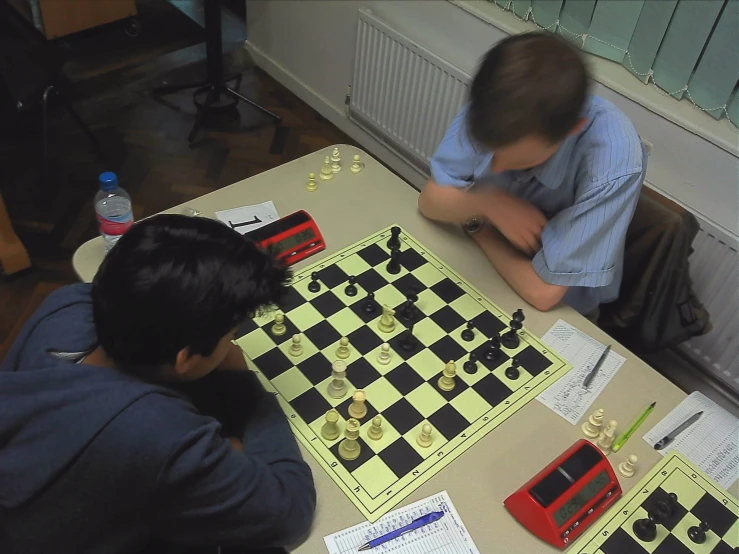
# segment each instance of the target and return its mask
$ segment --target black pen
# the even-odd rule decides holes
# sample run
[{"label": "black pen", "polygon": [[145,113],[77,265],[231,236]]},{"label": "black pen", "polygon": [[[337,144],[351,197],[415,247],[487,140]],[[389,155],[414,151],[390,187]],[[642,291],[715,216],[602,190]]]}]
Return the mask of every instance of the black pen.
[{"label": "black pen", "polygon": [[591,382],[599,370],[606,358],[611,348],[611,345],[606,346],[597,362],[593,367],[584,380],[582,386],[586,389],[588,388]]},{"label": "black pen", "polygon": [[654,445],[654,450],[662,450],[671,443],[672,443],[677,436],[684,431],[699,419],[704,411],[700,411],[689,418],[660,440]]}]

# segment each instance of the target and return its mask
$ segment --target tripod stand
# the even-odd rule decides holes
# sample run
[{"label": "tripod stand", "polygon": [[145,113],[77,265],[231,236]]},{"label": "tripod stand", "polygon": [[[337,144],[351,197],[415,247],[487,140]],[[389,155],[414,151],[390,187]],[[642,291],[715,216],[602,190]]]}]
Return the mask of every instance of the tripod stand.
[{"label": "tripod stand", "polygon": [[193,142],[208,115],[227,111],[235,107],[239,101],[245,102],[277,121],[282,120],[279,116],[256,103],[238,92],[241,81],[240,73],[236,78],[235,88],[230,88],[224,76],[221,17],[219,0],[204,0],[204,13],[206,37],[207,69],[207,77],[204,81],[179,85],[169,85],[153,89],[152,94],[156,96],[161,96],[189,89],[196,89],[193,95],[193,99],[198,113],[194,124],[188,137],[188,142]]}]

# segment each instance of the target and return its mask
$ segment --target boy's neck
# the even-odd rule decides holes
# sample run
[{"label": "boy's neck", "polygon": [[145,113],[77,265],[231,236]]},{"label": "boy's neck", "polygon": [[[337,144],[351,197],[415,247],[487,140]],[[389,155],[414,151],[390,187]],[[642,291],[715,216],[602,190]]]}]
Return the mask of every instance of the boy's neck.
[{"label": "boy's neck", "polygon": [[85,359],[81,362],[82,364],[108,368],[115,369],[115,365],[105,353],[101,347],[97,346],[91,353],[87,355]]}]

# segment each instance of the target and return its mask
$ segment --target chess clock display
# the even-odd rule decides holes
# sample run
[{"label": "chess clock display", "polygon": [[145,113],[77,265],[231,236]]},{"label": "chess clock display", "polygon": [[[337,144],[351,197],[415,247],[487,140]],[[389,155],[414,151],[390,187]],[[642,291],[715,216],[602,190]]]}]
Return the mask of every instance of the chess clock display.
[{"label": "chess clock display", "polygon": [[599,449],[588,441],[581,439],[563,453],[504,501],[506,508],[521,524],[538,537],[559,548],[564,548],[576,538],[621,496],[622,491],[611,465]]},{"label": "chess clock display", "polygon": [[325,242],[314,220],[307,212],[300,210],[248,233],[247,236],[256,242],[263,248],[268,248],[275,252],[277,257],[287,265],[291,265],[325,249]]}]

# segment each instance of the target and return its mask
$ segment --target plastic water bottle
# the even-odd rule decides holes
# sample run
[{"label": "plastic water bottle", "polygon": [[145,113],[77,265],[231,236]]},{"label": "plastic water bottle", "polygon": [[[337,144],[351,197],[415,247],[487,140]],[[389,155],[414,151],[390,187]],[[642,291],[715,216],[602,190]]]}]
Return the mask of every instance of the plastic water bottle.
[{"label": "plastic water bottle", "polygon": [[106,255],[119,239],[133,224],[132,204],[129,194],[119,186],[116,174],[112,172],[106,172],[101,174],[99,178],[100,188],[95,197],[94,201],[100,232],[104,241]]}]

